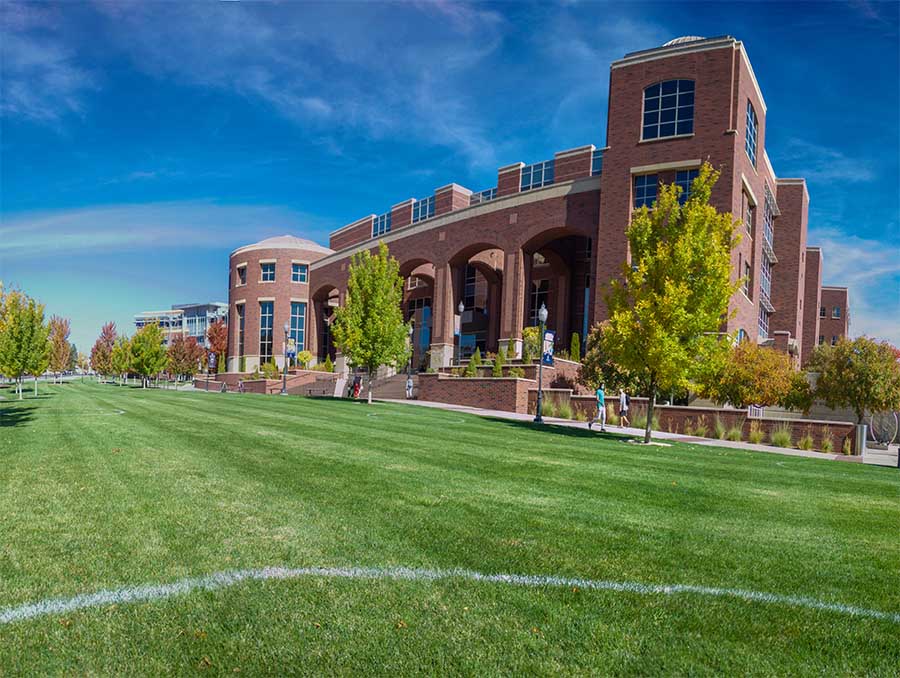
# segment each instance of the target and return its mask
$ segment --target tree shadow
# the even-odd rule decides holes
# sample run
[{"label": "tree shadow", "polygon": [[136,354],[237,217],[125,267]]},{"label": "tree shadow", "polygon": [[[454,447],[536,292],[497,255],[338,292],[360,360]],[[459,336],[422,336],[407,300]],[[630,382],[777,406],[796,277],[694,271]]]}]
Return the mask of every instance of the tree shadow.
[{"label": "tree shadow", "polygon": [[498,417],[483,417],[487,420],[503,424],[515,428],[546,433],[568,437],[584,439],[596,439],[625,442],[636,437],[633,435],[608,431],[604,433],[599,432],[599,427],[595,425],[593,429],[589,430],[585,421],[582,427],[563,426],[550,423],[537,424],[532,421],[515,420]]},{"label": "tree shadow", "polygon": [[26,423],[32,419],[35,406],[20,405],[12,408],[8,407],[0,408],[0,428],[12,427]]}]

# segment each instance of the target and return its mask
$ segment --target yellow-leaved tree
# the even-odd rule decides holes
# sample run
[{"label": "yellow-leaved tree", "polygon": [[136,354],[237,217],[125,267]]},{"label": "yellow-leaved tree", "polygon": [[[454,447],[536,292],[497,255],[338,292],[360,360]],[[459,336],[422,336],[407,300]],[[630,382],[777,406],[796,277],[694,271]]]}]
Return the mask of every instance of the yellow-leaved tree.
[{"label": "yellow-leaved tree", "polygon": [[686,387],[693,373],[711,360],[720,360],[724,345],[719,331],[727,317],[729,301],[741,282],[731,280],[731,250],[739,242],[732,214],[718,212],[709,202],[712,189],[720,174],[707,163],[703,163],[686,199],[681,198],[682,188],[676,185],[659,185],[658,198],[651,210],[644,206],[635,212],[627,230],[631,259],[623,268],[623,280],[613,282],[607,299],[609,319],[602,333],[602,353],[620,369],[647,385],[648,409],[644,441],[649,444],[657,394]]}]

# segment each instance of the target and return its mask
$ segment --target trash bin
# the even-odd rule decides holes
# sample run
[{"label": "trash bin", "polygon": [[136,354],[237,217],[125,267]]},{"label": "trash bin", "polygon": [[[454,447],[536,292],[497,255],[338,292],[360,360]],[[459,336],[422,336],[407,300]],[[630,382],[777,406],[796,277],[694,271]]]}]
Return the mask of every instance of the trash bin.
[{"label": "trash bin", "polygon": [[866,449],[867,429],[867,424],[857,424],[855,432],[855,453],[860,456],[864,455]]}]

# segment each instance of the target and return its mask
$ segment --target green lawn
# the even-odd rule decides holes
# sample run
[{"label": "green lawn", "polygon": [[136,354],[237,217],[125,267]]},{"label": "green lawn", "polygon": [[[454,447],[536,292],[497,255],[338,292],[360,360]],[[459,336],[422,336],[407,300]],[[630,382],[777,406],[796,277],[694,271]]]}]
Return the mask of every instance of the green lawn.
[{"label": "green lawn", "polygon": [[[408,406],[246,395],[187,393],[76,383],[42,387],[44,396],[18,403],[7,390],[0,411],[0,611],[30,602],[245,568],[331,566],[408,567],[576,577],[603,580],[738,588],[900,613],[900,473],[885,468],[686,445],[644,448],[582,430],[524,425]],[[896,674],[900,661],[900,623],[790,605],[686,593],[667,595],[477,582],[467,580],[411,581],[302,577],[278,581],[254,581],[152,601],[91,608],[0,625],[0,674],[226,674],[388,674],[662,674]]]}]

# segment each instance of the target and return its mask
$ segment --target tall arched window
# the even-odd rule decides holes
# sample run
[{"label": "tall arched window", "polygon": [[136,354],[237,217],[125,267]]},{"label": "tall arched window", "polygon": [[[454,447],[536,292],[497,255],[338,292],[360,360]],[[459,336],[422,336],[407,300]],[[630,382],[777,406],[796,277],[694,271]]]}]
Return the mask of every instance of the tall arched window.
[{"label": "tall arched window", "polygon": [[752,104],[748,99],[746,117],[745,148],[748,156],[755,168],[756,165],[757,137],[758,130],[757,117]]},{"label": "tall arched window", "polygon": [[645,140],[692,134],[694,114],[694,80],[669,80],[649,86],[644,91],[644,107],[642,133],[642,139]]}]

